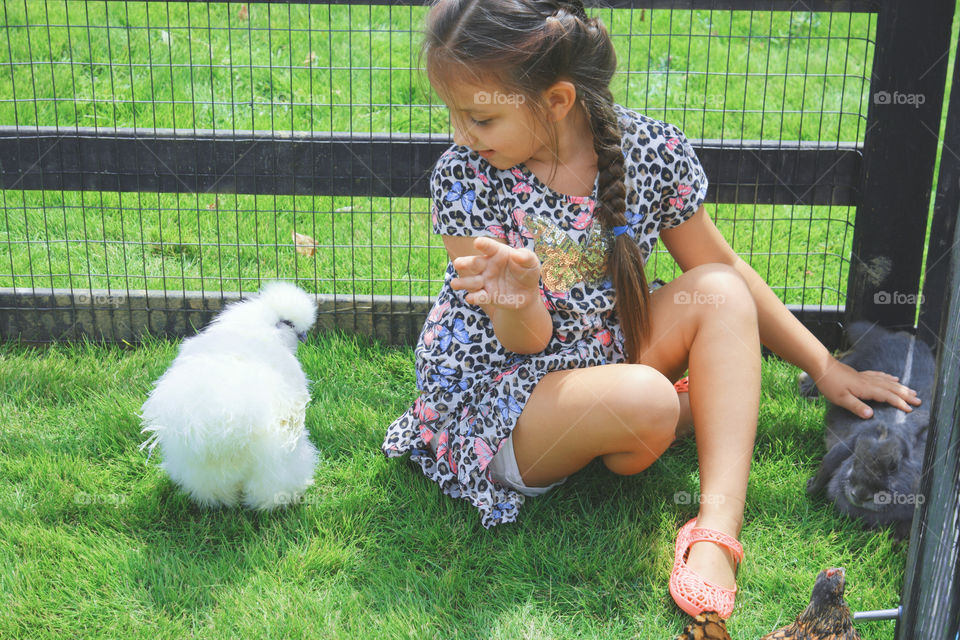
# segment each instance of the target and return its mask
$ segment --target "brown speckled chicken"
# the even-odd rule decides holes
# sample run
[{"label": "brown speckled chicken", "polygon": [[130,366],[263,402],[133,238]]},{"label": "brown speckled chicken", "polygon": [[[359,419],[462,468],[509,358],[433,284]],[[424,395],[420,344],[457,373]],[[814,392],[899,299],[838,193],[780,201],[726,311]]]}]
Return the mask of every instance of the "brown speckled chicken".
[{"label": "brown speckled chicken", "polygon": [[760,640],[860,640],[860,636],[854,629],[850,610],[843,598],[845,583],[844,568],[832,568],[820,572],[814,586],[810,603],[793,623],[764,636]]},{"label": "brown speckled chicken", "polygon": [[675,640],[732,640],[726,629],[725,623],[716,612],[711,611],[699,614],[694,619]]}]

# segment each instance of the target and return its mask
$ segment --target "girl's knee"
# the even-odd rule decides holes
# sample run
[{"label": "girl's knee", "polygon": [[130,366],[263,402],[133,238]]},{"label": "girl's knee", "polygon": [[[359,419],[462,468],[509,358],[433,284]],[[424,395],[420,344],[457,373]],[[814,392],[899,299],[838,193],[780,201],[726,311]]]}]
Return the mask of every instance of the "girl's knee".
[{"label": "girl's knee", "polygon": [[623,378],[621,387],[617,391],[622,403],[618,412],[623,430],[619,433],[612,451],[602,456],[603,463],[611,471],[620,475],[631,475],[641,472],[658,459],[674,440],[680,413],[680,401],[672,382],[655,369],[646,365],[634,364]]},{"label": "girl's knee", "polygon": [[667,446],[673,440],[680,413],[680,404],[677,392],[670,380],[653,367],[640,364],[625,365],[625,370],[615,393],[617,408],[616,412],[629,432],[628,445],[631,441],[638,448],[647,448],[653,445],[659,446],[665,442]]},{"label": "girl's knee", "polygon": [[690,302],[700,306],[730,313],[744,313],[756,317],[756,304],[745,278],[731,265],[720,263],[707,263],[688,270],[692,280],[687,291],[677,293],[675,297],[685,293]]}]

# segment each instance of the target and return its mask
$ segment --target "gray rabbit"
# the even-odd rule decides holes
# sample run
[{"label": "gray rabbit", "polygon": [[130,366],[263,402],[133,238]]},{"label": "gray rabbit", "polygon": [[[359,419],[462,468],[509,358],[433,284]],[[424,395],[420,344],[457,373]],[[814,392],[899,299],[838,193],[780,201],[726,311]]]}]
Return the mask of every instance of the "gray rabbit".
[{"label": "gray rabbit", "polygon": [[[893,534],[900,540],[909,534],[914,507],[924,497],[919,494],[919,483],[930,415],[929,410],[934,383],[935,359],[929,347],[906,332],[893,332],[869,322],[856,322],[847,328],[847,335],[852,348],[838,360],[857,370],[883,371],[899,377],[901,383],[916,390],[922,403],[909,414],[884,402],[868,402],[874,412],[870,419],[861,419],[846,409],[830,404],[825,416],[826,428],[825,439],[827,452],[816,475],[808,481],[807,490],[811,496],[826,490],[828,496],[842,513],[863,520],[869,527],[893,525]],[[799,383],[801,394],[814,398],[818,392],[809,376],[801,374]]]}]

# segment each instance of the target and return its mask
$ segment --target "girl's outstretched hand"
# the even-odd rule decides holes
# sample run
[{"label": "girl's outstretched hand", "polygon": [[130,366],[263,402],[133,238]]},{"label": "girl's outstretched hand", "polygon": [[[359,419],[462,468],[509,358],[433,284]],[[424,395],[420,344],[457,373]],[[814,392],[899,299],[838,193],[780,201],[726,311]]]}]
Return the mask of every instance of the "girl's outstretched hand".
[{"label": "girl's outstretched hand", "polygon": [[815,379],[816,385],[824,397],[832,403],[845,408],[862,418],[870,418],[874,411],[862,400],[870,400],[887,402],[895,407],[908,412],[913,410],[908,403],[918,406],[921,402],[915,391],[901,384],[896,376],[883,372],[870,370],[858,371],[834,358],[827,366],[823,375]]},{"label": "girl's outstretched hand", "polygon": [[526,249],[516,249],[488,237],[479,237],[474,242],[474,246],[481,254],[455,258],[453,265],[460,277],[451,280],[451,287],[457,291],[461,289],[467,292],[465,299],[469,304],[485,305],[508,309],[519,309],[539,300],[540,261],[534,252]]}]

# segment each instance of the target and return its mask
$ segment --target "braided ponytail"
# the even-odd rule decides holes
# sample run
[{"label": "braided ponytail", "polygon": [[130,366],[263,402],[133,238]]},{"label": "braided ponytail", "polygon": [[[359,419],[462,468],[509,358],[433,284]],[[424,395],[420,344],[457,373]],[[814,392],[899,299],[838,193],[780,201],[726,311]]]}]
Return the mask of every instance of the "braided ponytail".
[{"label": "braided ponytail", "polygon": [[[593,212],[602,226],[609,230],[619,227],[626,228],[626,203],[625,162],[621,145],[621,131],[613,108],[614,100],[608,84],[616,67],[616,55],[609,36],[599,19],[587,17],[581,0],[561,0],[560,7],[576,16],[584,29],[579,49],[593,51],[602,75],[585,75],[577,79],[576,85],[580,101],[589,119],[598,166],[597,203]],[[650,333],[649,294],[642,253],[632,236],[627,233],[614,234],[607,262],[607,271],[616,292],[616,310],[624,335],[627,362],[639,362],[643,345],[647,342]]]},{"label": "braided ponytail", "polygon": [[[598,200],[593,213],[607,230],[627,225],[626,210],[625,164],[621,149],[621,134],[613,108],[613,99],[608,88],[602,92],[588,93],[581,99],[589,118],[598,160]],[[627,361],[639,362],[641,347],[649,336],[650,327],[649,312],[649,294],[642,255],[638,246],[630,234],[623,233],[614,236],[607,266],[616,294],[616,310],[624,333]]]}]

